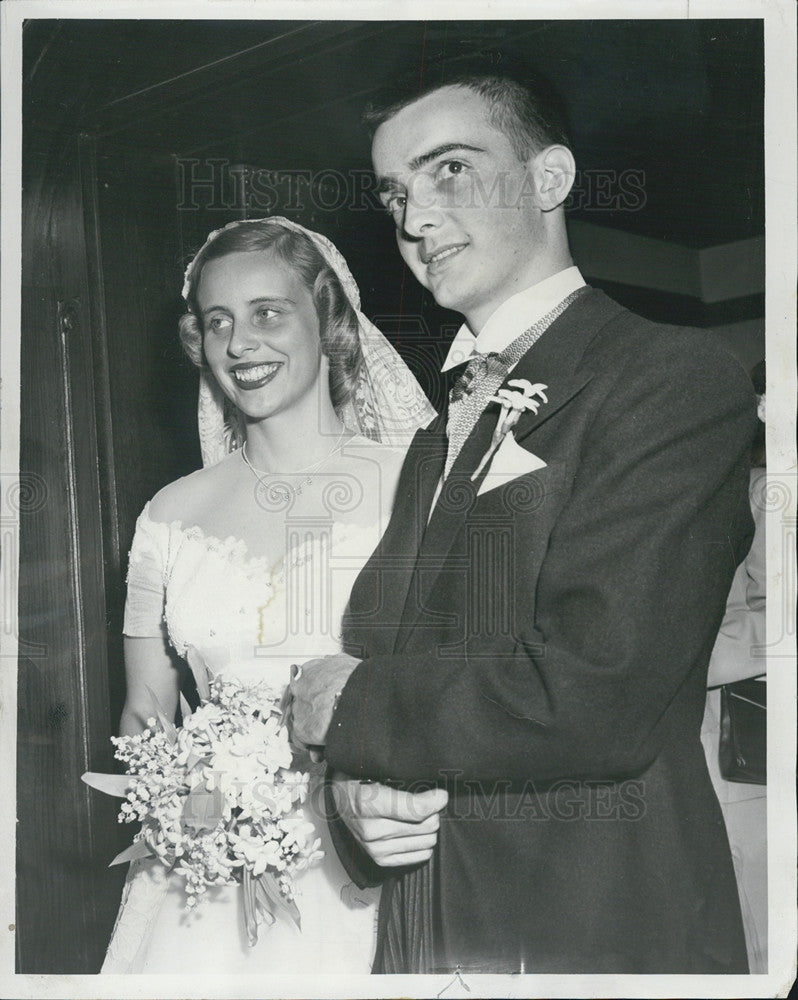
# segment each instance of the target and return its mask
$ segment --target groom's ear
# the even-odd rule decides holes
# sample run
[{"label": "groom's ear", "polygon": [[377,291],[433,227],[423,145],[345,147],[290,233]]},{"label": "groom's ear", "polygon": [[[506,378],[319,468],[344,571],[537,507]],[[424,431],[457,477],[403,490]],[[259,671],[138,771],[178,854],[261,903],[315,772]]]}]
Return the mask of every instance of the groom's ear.
[{"label": "groom's ear", "polygon": [[531,157],[527,168],[532,179],[538,207],[545,213],[562,205],[568,197],[575,180],[576,168],[574,157],[570,150],[565,145],[551,145]]}]

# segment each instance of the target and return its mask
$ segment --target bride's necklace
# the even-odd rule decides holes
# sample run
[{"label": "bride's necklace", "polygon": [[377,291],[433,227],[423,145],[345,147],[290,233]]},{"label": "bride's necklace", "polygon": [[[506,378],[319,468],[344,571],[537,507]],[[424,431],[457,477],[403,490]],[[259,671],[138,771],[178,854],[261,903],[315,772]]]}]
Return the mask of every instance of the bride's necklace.
[{"label": "bride's necklace", "polygon": [[[243,443],[240,450],[243,461],[251,471],[260,485],[265,485],[264,479],[280,477],[279,491],[285,494],[286,498],[299,495],[303,492],[304,488],[312,484],[314,474],[319,471],[340,448],[347,432],[346,426],[344,427],[329,452],[319,460],[306,467],[282,473],[259,470],[253,466],[246,453],[246,442]],[[303,476],[302,482],[293,486],[283,480],[285,476]]]}]

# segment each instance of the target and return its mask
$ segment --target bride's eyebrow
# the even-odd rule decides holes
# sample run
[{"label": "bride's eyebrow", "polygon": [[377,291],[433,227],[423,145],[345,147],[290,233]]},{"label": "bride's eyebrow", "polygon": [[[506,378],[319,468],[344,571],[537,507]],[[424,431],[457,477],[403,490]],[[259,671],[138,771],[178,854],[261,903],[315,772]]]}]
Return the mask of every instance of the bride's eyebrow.
[{"label": "bride's eyebrow", "polygon": [[255,305],[267,303],[271,303],[283,305],[294,305],[296,304],[295,300],[287,297],[271,296],[264,296],[262,297],[257,297],[248,301],[247,305]]},{"label": "bride's eyebrow", "polygon": [[[281,305],[295,305],[296,301],[288,297],[270,296],[264,296],[248,300],[247,305],[249,306],[267,303]],[[231,312],[230,307],[223,305],[211,305],[202,310],[201,315],[205,316],[212,312],[216,311]]]}]

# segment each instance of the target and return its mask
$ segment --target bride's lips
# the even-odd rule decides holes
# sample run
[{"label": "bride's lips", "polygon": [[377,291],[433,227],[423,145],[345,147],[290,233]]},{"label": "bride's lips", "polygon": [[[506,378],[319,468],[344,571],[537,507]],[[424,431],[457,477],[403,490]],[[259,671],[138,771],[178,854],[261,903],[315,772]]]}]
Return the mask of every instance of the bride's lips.
[{"label": "bride's lips", "polygon": [[245,390],[257,389],[271,382],[282,366],[282,362],[269,362],[256,364],[240,365],[230,369],[234,381],[237,386]]}]

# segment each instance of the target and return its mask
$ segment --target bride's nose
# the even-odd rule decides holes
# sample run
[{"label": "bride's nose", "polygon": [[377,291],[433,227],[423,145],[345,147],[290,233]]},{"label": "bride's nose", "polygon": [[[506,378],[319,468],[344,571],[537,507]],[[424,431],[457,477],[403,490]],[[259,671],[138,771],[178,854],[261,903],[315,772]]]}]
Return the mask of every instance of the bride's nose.
[{"label": "bride's nose", "polygon": [[243,320],[233,322],[230,333],[227,350],[229,355],[239,356],[260,346],[261,342],[260,332],[249,322]]}]

